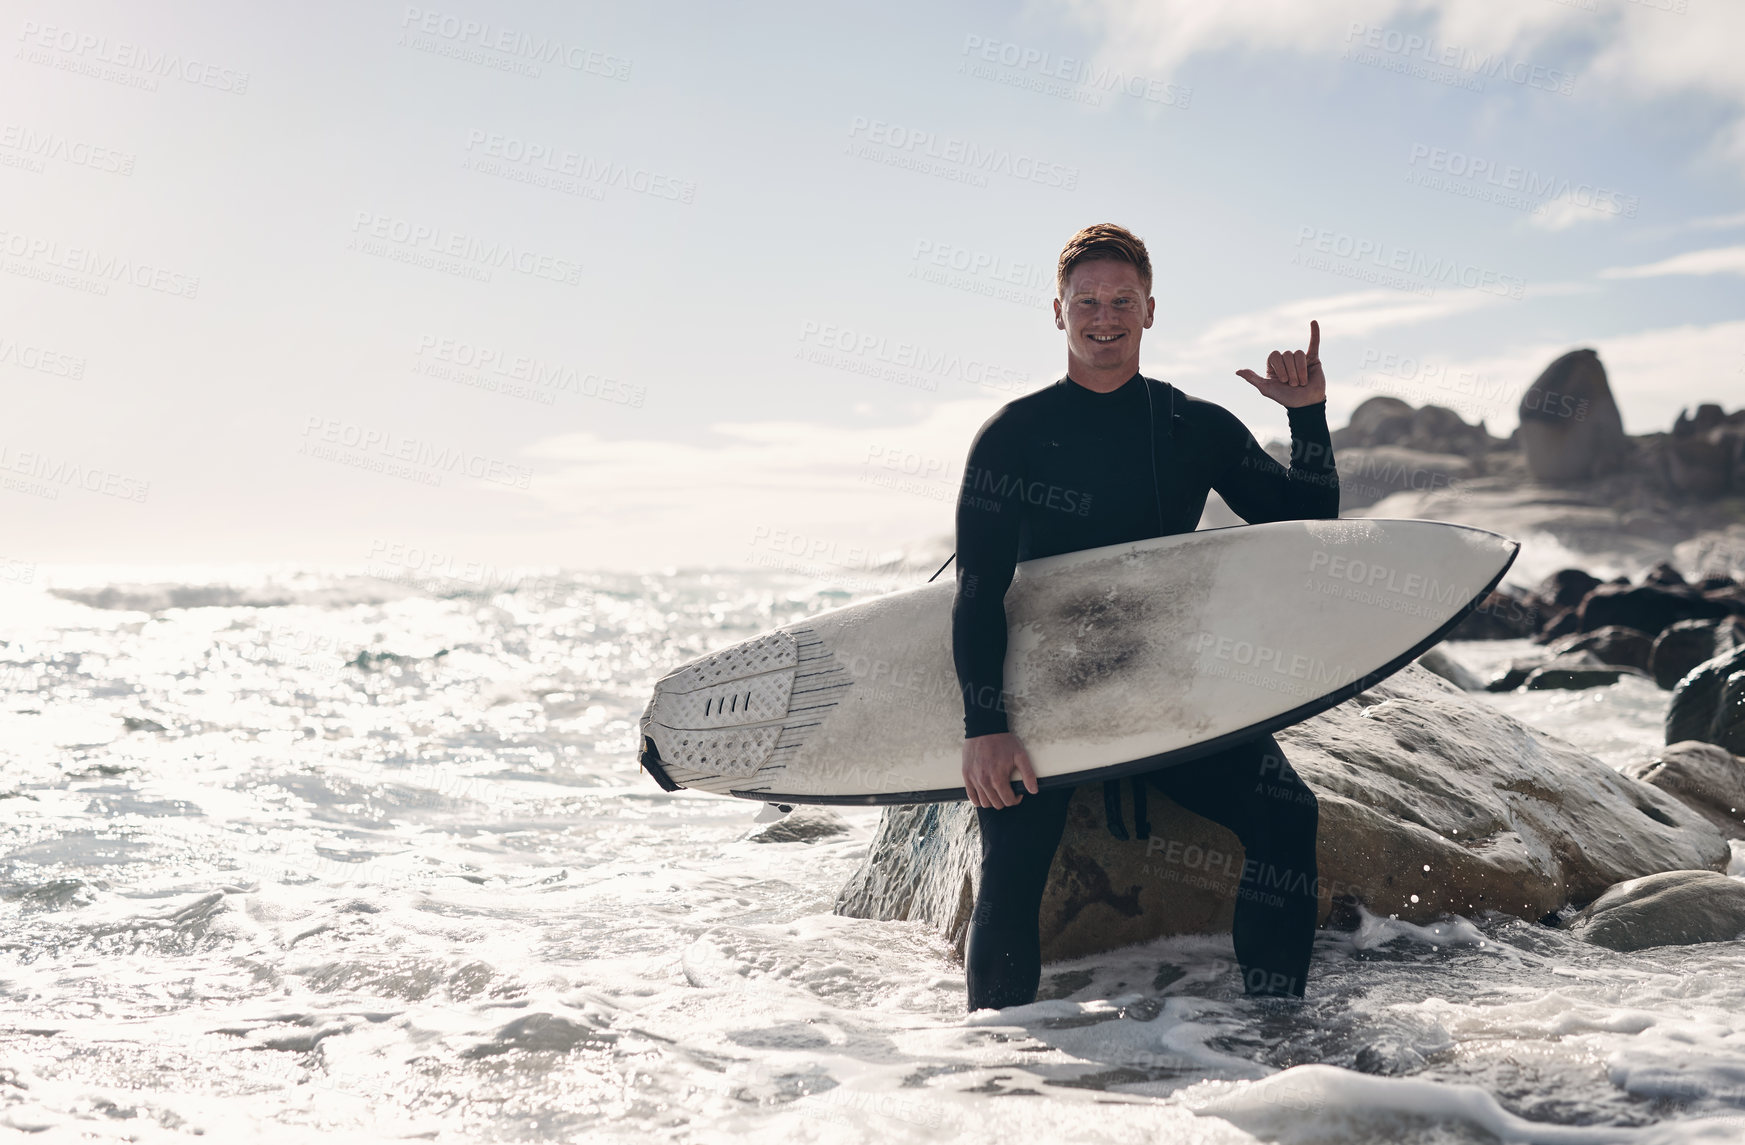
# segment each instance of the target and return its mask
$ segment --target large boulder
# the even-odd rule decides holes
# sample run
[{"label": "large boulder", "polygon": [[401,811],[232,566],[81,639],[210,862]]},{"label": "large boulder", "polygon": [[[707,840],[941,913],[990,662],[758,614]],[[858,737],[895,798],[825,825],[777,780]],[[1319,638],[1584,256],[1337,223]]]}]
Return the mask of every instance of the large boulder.
[{"label": "large boulder", "polygon": [[1619,412],[1596,352],[1585,348],[1569,352],[1552,362],[1525,392],[1519,406],[1520,440],[1530,473],[1536,481],[1552,484],[1591,480],[1616,468],[1629,451]]},{"label": "large boulder", "polygon": [[[1730,857],[1727,843],[1705,817],[1653,787],[1619,774],[1580,750],[1495,709],[1414,663],[1391,678],[1313,718],[1274,734],[1320,802],[1319,888],[1323,921],[1339,899],[1415,922],[1491,910],[1536,920],[1571,903],[1586,903],[1617,882],[1664,870],[1722,867]],[[1106,828],[1100,782],[1077,790],[1040,910],[1044,959],[1075,957],[1172,934],[1217,931],[1229,927],[1243,863],[1242,848],[1232,834],[1151,792],[1151,838],[1117,841]],[[961,951],[979,874],[979,838],[973,807],[960,802],[887,808],[862,867],[840,892],[836,910],[854,917],[921,920],[941,930]]]},{"label": "large boulder", "polygon": [[1633,951],[1659,946],[1734,940],[1745,932],[1745,882],[1710,870],[1675,870],[1630,880],[1613,887],[1569,922],[1568,929],[1582,939],[1617,951]]},{"label": "large boulder", "polygon": [[1695,741],[1683,741],[1669,745],[1653,758],[1625,766],[1623,773],[1664,791],[1704,816],[1727,838],[1745,838],[1745,760],[1718,745]]}]

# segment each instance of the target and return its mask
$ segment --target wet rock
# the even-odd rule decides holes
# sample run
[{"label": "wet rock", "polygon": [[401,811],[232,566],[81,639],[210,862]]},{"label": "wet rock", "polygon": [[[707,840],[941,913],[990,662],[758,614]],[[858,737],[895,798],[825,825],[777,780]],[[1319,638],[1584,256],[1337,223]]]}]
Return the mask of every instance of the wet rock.
[{"label": "wet rock", "polygon": [[1680,680],[1674,689],[1665,720],[1665,741],[1669,744],[1689,740],[1719,743],[1724,722],[1724,691],[1731,676],[1745,669],[1745,647],[1738,647],[1721,654],[1699,665]]},{"label": "wet rock", "polygon": [[1717,745],[1695,741],[1685,741],[1669,745],[1652,759],[1626,766],[1622,772],[1670,794],[1702,815],[1728,838],[1745,838],[1745,759]]},{"label": "wet rock", "polygon": [[1529,676],[1549,662],[1549,657],[1539,656],[1513,659],[1506,670],[1486,684],[1486,690],[1492,692],[1506,692],[1515,690],[1523,685]]},{"label": "wet rock", "polygon": [[1573,634],[1560,638],[1548,645],[1547,650],[1554,656],[1583,651],[1588,651],[1601,662],[1646,671],[1655,638],[1652,634],[1620,625],[1609,625],[1589,632]]},{"label": "wet rock", "polygon": [[1548,607],[1557,610],[1576,607],[1586,595],[1602,582],[1598,578],[1579,568],[1564,568],[1550,575],[1536,589],[1534,595],[1546,603]]},{"label": "wet rock", "polygon": [[1614,684],[1626,674],[1646,678],[1646,673],[1639,669],[1608,664],[1586,649],[1555,656],[1548,662],[1530,673],[1521,686],[1527,690],[1577,690]]},{"label": "wet rock", "polygon": [[1735,671],[1727,674],[1722,687],[1721,696],[1709,741],[1734,753],[1745,751],[1745,671]]},{"label": "wet rock", "polygon": [[1541,643],[1549,643],[1560,637],[1580,631],[1579,615],[1577,609],[1571,608],[1557,615],[1534,636],[1535,641]]},{"label": "wet rock", "polygon": [[[1616,772],[1560,739],[1521,723],[1414,663],[1387,680],[1317,716],[1274,735],[1319,802],[1318,881],[1322,920],[1329,918],[1336,898],[1348,896],[1378,913],[1426,923],[1446,912],[1469,914],[1489,909],[1534,921],[1572,901],[1588,902],[1616,882],[1667,869],[1721,868],[1730,856],[1727,843],[1708,820],[1667,794]],[[1150,792],[1151,838],[1117,841],[1106,828],[1100,783],[1082,784],[1070,801],[1067,829],[1050,874],[1039,916],[1045,959],[1081,956],[1166,935],[1228,929],[1243,864],[1242,848],[1231,833]],[[842,889],[835,909],[853,917],[921,920],[939,929],[961,952],[979,875],[979,838],[973,807],[959,802],[887,808],[863,865]]]},{"label": "wet rock", "polygon": [[1711,870],[1673,870],[1625,881],[1611,888],[1570,921],[1568,929],[1582,939],[1620,952],[1662,946],[1733,940],[1745,932],[1745,882]]},{"label": "wet rock", "polygon": [[1693,619],[1720,619],[1731,611],[1724,603],[1708,600],[1687,587],[1617,584],[1599,585],[1585,597],[1578,608],[1578,631],[1587,632],[1614,625],[1632,628],[1655,635],[1678,621]]},{"label": "wet rock", "polygon": [[1615,468],[1628,453],[1620,414],[1608,385],[1605,370],[1594,350],[1585,348],[1569,352],[1552,362],[1527,390],[1519,404],[1520,431],[1519,440],[1530,472],[1535,481],[1553,484],[1590,480]]},{"label": "wet rock", "polygon": [[1705,662],[1745,644],[1745,625],[1732,616],[1719,621],[1704,619],[1677,622],[1662,631],[1655,639],[1651,647],[1647,669],[1660,687],[1671,690],[1689,673]]},{"label": "wet rock", "polygon": [[783,843],[802,842],[809,843],[847,833],[849,826],[839,814],[824,807],[807,805],[801,805],[788,815],[755,829],[746,837],[747,841],[759,843]]}]

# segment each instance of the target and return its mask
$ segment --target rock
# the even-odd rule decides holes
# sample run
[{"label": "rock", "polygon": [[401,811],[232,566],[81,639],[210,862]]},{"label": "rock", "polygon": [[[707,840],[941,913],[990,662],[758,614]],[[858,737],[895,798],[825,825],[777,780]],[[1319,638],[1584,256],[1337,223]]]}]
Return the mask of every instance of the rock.
[{"label": "rock", "polygon": [[1484,690],[1485,684],[1469,669],[1451,656],[1440,646],[1435,646],[1419,656],[1417,662],[1428,670],[1466,692]]},{"label": "rock", "polygon": [[1741,414],[1725,415],[1719,405],[1705,403],[1699,407],[1695,418],[1687,417],[1682,408],[1672,429],[1664,459],[1668,483],[1679,492],[1695,498],[1708,499],[1745,487],[1745,431],[1740,424]]},{"label": "rock", "polygon": [[1534,595],[1546,603],[1549,612],[1576,607],[1586,595],[1601,583],[1600,579],[1579,568],[1564,568],[1550,575],[1535,590]]},{"label": "rock", "polygon": [[1725,604],[1707,600],[1690,589],[1651,585],[1603,584],[1590,591],[1577,609],[1578,631],[1588,632],[1611,625],[1621,625],[1655,635],[1679,620],[1697,619],[1717,619],[1730,613]]},{"label": "rock", "polygon": [[1745,587],[1733,585],[1699,591],[1699,595],[1704,600],[1722,607],[1726,610],[1726,614],[1736,616],[1745,615]]},{"label": "rock", "polygon": [[824,807],[801,804],[792,812],[775,821],[754,829],[746,837],[747,842],[772,843],[812,842],[847,833],[849,826],[840,815]]},{"label": "rock", "polygon": [[1382,395],[1368,398],[1357,406],[1345,427],[1331,431],[1330,441],[1337,454],[1347,449],[1395,444],[1410,434],[1413,407],[1403,400],[1395,397]]},{"label": "rock", "polygon": [[1336,445],[1341,512],[1367,507],[1395,493],[1407,490],[1426,491],[1454,489],[1480,472],[1472,461],[1459,455],[1434,453],[1393,445],[1339,449]]},{"label": "rock", "polygon": [[1684,586],[1688,583],[1680,572],[1671,564],[1665,561],[1658,562],[1643,575],[1642,583],[1651,585],[1670,586]]},{"label": "rock", "polygon": [[1727,674],[1722,685],[1720,703],[1717,708],[1715,723],[1707,740],[1734,753],[1745,751],[1745,671],[1734,671]]},{"label": "rock", "polygon": [[1525,690],[1579,690],[1616,684],[1623,676],[1632,675],[1646,678],[1646,672],[1622,666],[1608,665],[1584,651],[1573,656],[1558,657],[1530,674],[1522,685]]},{"label": "rock", "polygon": [[1637,629],[1612,624],[1589,632],[1566,635],[1548,645],[1548,651],[1555,656],[1582,651],[1591,652],[1600,662],[1646,671],[1655,636]]},{"label": "rock", "polygon": [[1745,760],[1718,745],[1694,741],[1684,741],[1669,745],[1651,760],[1627,765],[1622,771],[1673,796],[1702,815],[1728,838],[1745,838]]},{"label": "rock", "polygon": [[[1360,901],[1376,913],[1424,923],[1443,913],[1495,910],[1535,921],[1569,902],[1588,902],[1616,882],[1668,869],[1720,868],[1730,857],[1726,841],[1704,817],[1661,791],[1620,774],[1565,742],[1520,722],[1413,663],[1388,680],[1276,736],[1320,804],[1319,865],[1320,917],[1329,918],[1335,899]],[[1040,911],[1044,959],[1076,957],[1171,934],[1217,931],[1228,927],[1244,859],[1232,834],[1150,792],[1151,839],[1118,841],[1106,830],[1100,782],[1077,790]],[[979,843],[973,807],[960,802],[886,808],[866,859],[838,896],[837,913],[866,918],[922,920],[939,929],[961,950],[979,875]]]},{"label": "rock", "polygon": [[1722,712],[1723,691],[1730,676],[1745,669],[1745,647],[1738,647],[1718,655],[1699,665],[1676,684],[1665,719],[1665,741],[1669,744],[1689,740],[1718,743]]},{"label": "rock", "polygon": [[1533,637],[1547,617],[1530,598],[1507,587],[1500,587],[1491,593],[1445,637],[1450,640],[1481,640]]},{"label": "rock", "polygon": [[1672,689],[1687,674],[1706,661],[1745,644],[1745,627],[1737,618],[1729,617],[1720,621],[1701,619],[1675,622],[1660,633],[1651,646],[1647,670],[1661,688]]},{"label": "rock", "polygon": [[1511,661],[1509,666],[1504,672],[1487,683],[1485,689],[1491,692],[1503,692],[1512,691],[1522,686],[1533,673],[1549,663],[1549,658],[1544,656],[1524,658],[1517,658]]},{"label": "rock", "polygon": [[1542,643],[1551,642],[1560,637],[1580,631],[1579,610],[1572,608],[1555,615],[1534,637],[1534,641]]},{"label": "rock", "polygon": [[1343,456],[1347,451],[1393,446],[1422,453],[1448,455],[1469,459],[1482,470],[1486,454],[1507,444],[1490,434],[1483,423],[1469,424],[1453,409],[1433,404],[1414,409],[1406,402],[1390,396],[1378,396],[1361,403],[1353,413],[1349,425],[1332,433],[1332,445]]},{"label": "rock", "polygon": [[1618,466],[1629,450],[1620,415],[1596,352],[1585,348],[1569,352],[1552,362],[1527,390],[1519,404],[1520,440],[1530,473],[1536,481],[1553,484],[1593,479]]},{"label": "rock", "polygon": [[1610,888],[1570,922],[1568,929],[1581,939],[1618,951],[1633,951],[1659,946],[1734,940],[1745,931],[1745,882],[1710,870],[1674,870],[1629,880]]}]

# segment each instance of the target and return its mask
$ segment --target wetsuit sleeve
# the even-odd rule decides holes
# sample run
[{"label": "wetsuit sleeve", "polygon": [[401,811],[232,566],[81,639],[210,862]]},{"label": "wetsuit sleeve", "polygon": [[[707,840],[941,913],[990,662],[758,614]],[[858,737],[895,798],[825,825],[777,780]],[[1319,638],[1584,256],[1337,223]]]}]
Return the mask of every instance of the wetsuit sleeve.
[{"label": "wetsuit sleeve", "polygon": [[1230,444],[1218,448],[1218,455],[1227,459],[1212,485],[1231,509],[1250,524],[1285,520],[1337,518],[1339,509],[1339,485],[1326,418],[1326,402],[1286,409],[1291,431],[1291,463],[1287,469],[1265,451],[1239,419],[1217,406]]},{"label": "wetsuit sleeve", "polygon": [[1002,412],[985,424],[971,446],[956,511],[956,591],[952,613],[953,658],[964,706],[966,738],[1008,731],[1003,692],[1003,671],[1007,645],[1007,619],[1003,600],[1014,574],[1019,544],[1022,472],[1022,454],[1013,420]]}]

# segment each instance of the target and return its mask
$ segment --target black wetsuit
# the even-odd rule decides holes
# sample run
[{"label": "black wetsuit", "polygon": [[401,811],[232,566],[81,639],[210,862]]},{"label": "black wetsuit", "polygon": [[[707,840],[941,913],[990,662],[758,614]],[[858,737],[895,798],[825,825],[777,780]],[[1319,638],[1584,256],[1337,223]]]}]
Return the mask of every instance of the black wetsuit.
[{"label": "black wetsuit", "polygon": [[[1007,633],[1004,599],[1017,561],[1195,530],[1211,488],[1248,523],[1337,517],[1339,492],[1323,402],[1287,410],[1293,445],[1288,470],[1263,450],[1239,419],[1221,407],[1136,374],[1112,393],[1097,393],[1066,379],[1005,405],[983,426],[971,447],[957,509],[957,591],[953,611],[953,653],[965,707],[966,737],[1007,731],[1002,685]],[[1143,777],[1191,811],[1231,828],[1243,843],[1247,858],[1232,927],[1236,951],[1249,993],[1303,994],[1316,914],[1316,802],[1269,736],[1260,736],[1198,760],[1152,772]],[[970,1009],[1032,1002],[1040,977],[1038,909],[1073,787],[1026,794],[1014,808],[977,808],[982,840],[981,880],[966,951]]]}]

